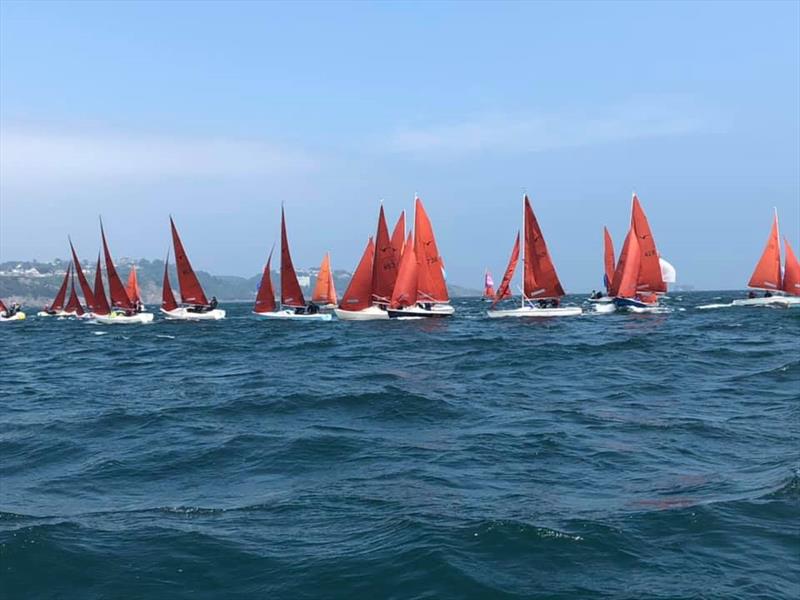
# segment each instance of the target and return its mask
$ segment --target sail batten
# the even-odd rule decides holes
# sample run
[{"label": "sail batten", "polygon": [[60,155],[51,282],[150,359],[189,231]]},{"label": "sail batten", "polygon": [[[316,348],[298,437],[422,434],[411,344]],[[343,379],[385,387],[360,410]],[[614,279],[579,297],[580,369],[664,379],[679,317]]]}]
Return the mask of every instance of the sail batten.
[{"label": "sail batten", "polygon": [[182,303],[186,304],[208,306],[209,302],[188,258],[172,217],[170,217],[170,223],[178,277],[178,281]]}]

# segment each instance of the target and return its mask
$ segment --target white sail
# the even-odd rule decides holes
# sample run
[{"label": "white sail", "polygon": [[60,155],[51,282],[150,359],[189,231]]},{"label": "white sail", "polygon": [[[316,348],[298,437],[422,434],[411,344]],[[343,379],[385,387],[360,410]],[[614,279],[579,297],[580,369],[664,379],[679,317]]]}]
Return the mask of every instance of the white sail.
[{"label": "white sail", "polygon": [[661,272],[662,278],[665,283],[676,283],[676,271],[673,265],[664,259],[659,256],[659,261]]}]

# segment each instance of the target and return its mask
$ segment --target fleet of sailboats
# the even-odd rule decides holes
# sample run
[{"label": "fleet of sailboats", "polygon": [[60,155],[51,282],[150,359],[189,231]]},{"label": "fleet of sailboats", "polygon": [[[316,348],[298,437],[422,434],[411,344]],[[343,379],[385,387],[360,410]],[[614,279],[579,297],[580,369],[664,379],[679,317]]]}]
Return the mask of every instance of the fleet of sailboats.
[{"label": "fleet of sailboats", "polygon": [[[266,319],[313,321],[330,321],[333,314],[342,321],[357,321],[446,317],[454,314],[445,277],[444,262],[438,248],[432,223],[419,196],[415,196],[413,226],[407,234],[405,211],[401,213],[390,234],[383,205],[380,206],[375,234],[369,237],[360,260],[341,299],[337,296],[329,252],[324,255],[317,275],[310,302],[306,302],[290,253],[285,212],[281,208],[280,258],[280,295],[277,299],[270,273],[273,251],[269,254],[257,291],[253,314]],[[485,269],[482,298],[492,304],[487,312],[488,318],[579,316],[584,310],[575,304],[562,305],[564,290],[528,195],[523,195],[521,232],[517,232],[505,272],[497,289],[489,269]],[[586,300],[595,312],[659,312],[667,310],[663,303],[669,284],[676,281],[676,269],[659,254],[650,224],[637,194],[632,196],[630,224],[618,257],[608,228],[603,228],[603,288]],[[71,257],[53,301],[36,315],[40,317],[86,318],[102,324],[149,323],[154,317],[144,307],[135,264],[130,267],[125,285],[118,274],[101,219],[100,224],[101,251],[97,257],[93,284],[89,282],[71,238],[69,242]],[[779,225],[776,210],[767,243],[749,281],[750,296],[732,301],[731,306],[800,306],[800,264],[788,240],[784,238],[784,259],[782,264]],[[169,320],[220,320],[226,316],[214,297],[208,298],[190,262],[172,217],[170,227],[180,298],[177,302],[170,280],[170,250],[166,257],[163,275],[161,313]],[[0,322],[24,320],[25,315],[17,304],[0,303]],[[512,285],[520,259],[519,305],[508,306],[515,295]]]}]

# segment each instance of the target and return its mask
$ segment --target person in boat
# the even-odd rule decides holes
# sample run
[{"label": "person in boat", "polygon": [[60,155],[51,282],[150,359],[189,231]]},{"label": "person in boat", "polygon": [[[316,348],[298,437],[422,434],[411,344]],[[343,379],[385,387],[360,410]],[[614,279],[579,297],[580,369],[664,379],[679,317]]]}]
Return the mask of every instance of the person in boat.
[{"label": "person in boat", "polygon": [[18,313],[21,307],[19,303],[13,302],[8,306],[6,311],[1,314],[4,318],[8,318],[12,317]]},{"label": "person in boat", "polygon": [[749,290],[748,297],[749,299],[753,299],[757,297],[756,292],[752,290],[750,292]]},{"label": "person in boat", "polygon": [[593,299],[599,299],[603,297],[603,294],[599,291],[593,290],[591,295],[590,298]]},{"label": "person in boat", "polygon": [[317,304],[312,301],[308,305],[306,310],[308,315],[309,314],[316,314],[319,312],[319,308]]},{"label": "person in boat", "polygon": [[771,291],[767,290],[764,294],[764,298],[771,298],[773,295]]},{"label": "person in boat", "polygon": [[218,305],[218,301],[216,297],[212,295],[209,306],[210,310],[212,310],[216,309]]},{"label": "person in boat", "polygon": [[560,304],[560,300],[557,298],[553,298],[550,302],[552,308],[558,308]]},{"label": "person in boat", "polygon": [[54,310],[48,306],[45,306],[42,311],[49,315],[53,316],[57,314],[58,314],[56,310]]},{"label": "person in boat", "polygon": [[293,314],[300,315],[306,314],[306,307],[296,307],[295,309],[295,313]]}]

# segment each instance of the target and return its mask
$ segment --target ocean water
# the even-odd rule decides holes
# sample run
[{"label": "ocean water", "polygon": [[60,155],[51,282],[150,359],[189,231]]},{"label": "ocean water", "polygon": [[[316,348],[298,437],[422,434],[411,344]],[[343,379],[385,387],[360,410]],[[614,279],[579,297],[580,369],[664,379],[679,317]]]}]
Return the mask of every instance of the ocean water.
[{"label": "ocean water", "polygon": [[674,297],[670,315],[596,315],[544,322],[488,321],[480,300],[456,300],[457,316],[451,320],[356,323],[281,323],[256,321],[245,305],[227,305],[230,319],[214,323],[164,322],[128,327],[39,319],[0,328],[0,595],[4,598],[394,598],[797,598],[800,578],[800,309],[729,308],[696,310],[698,304],[729,302],[730,293],[693,293]]}]

